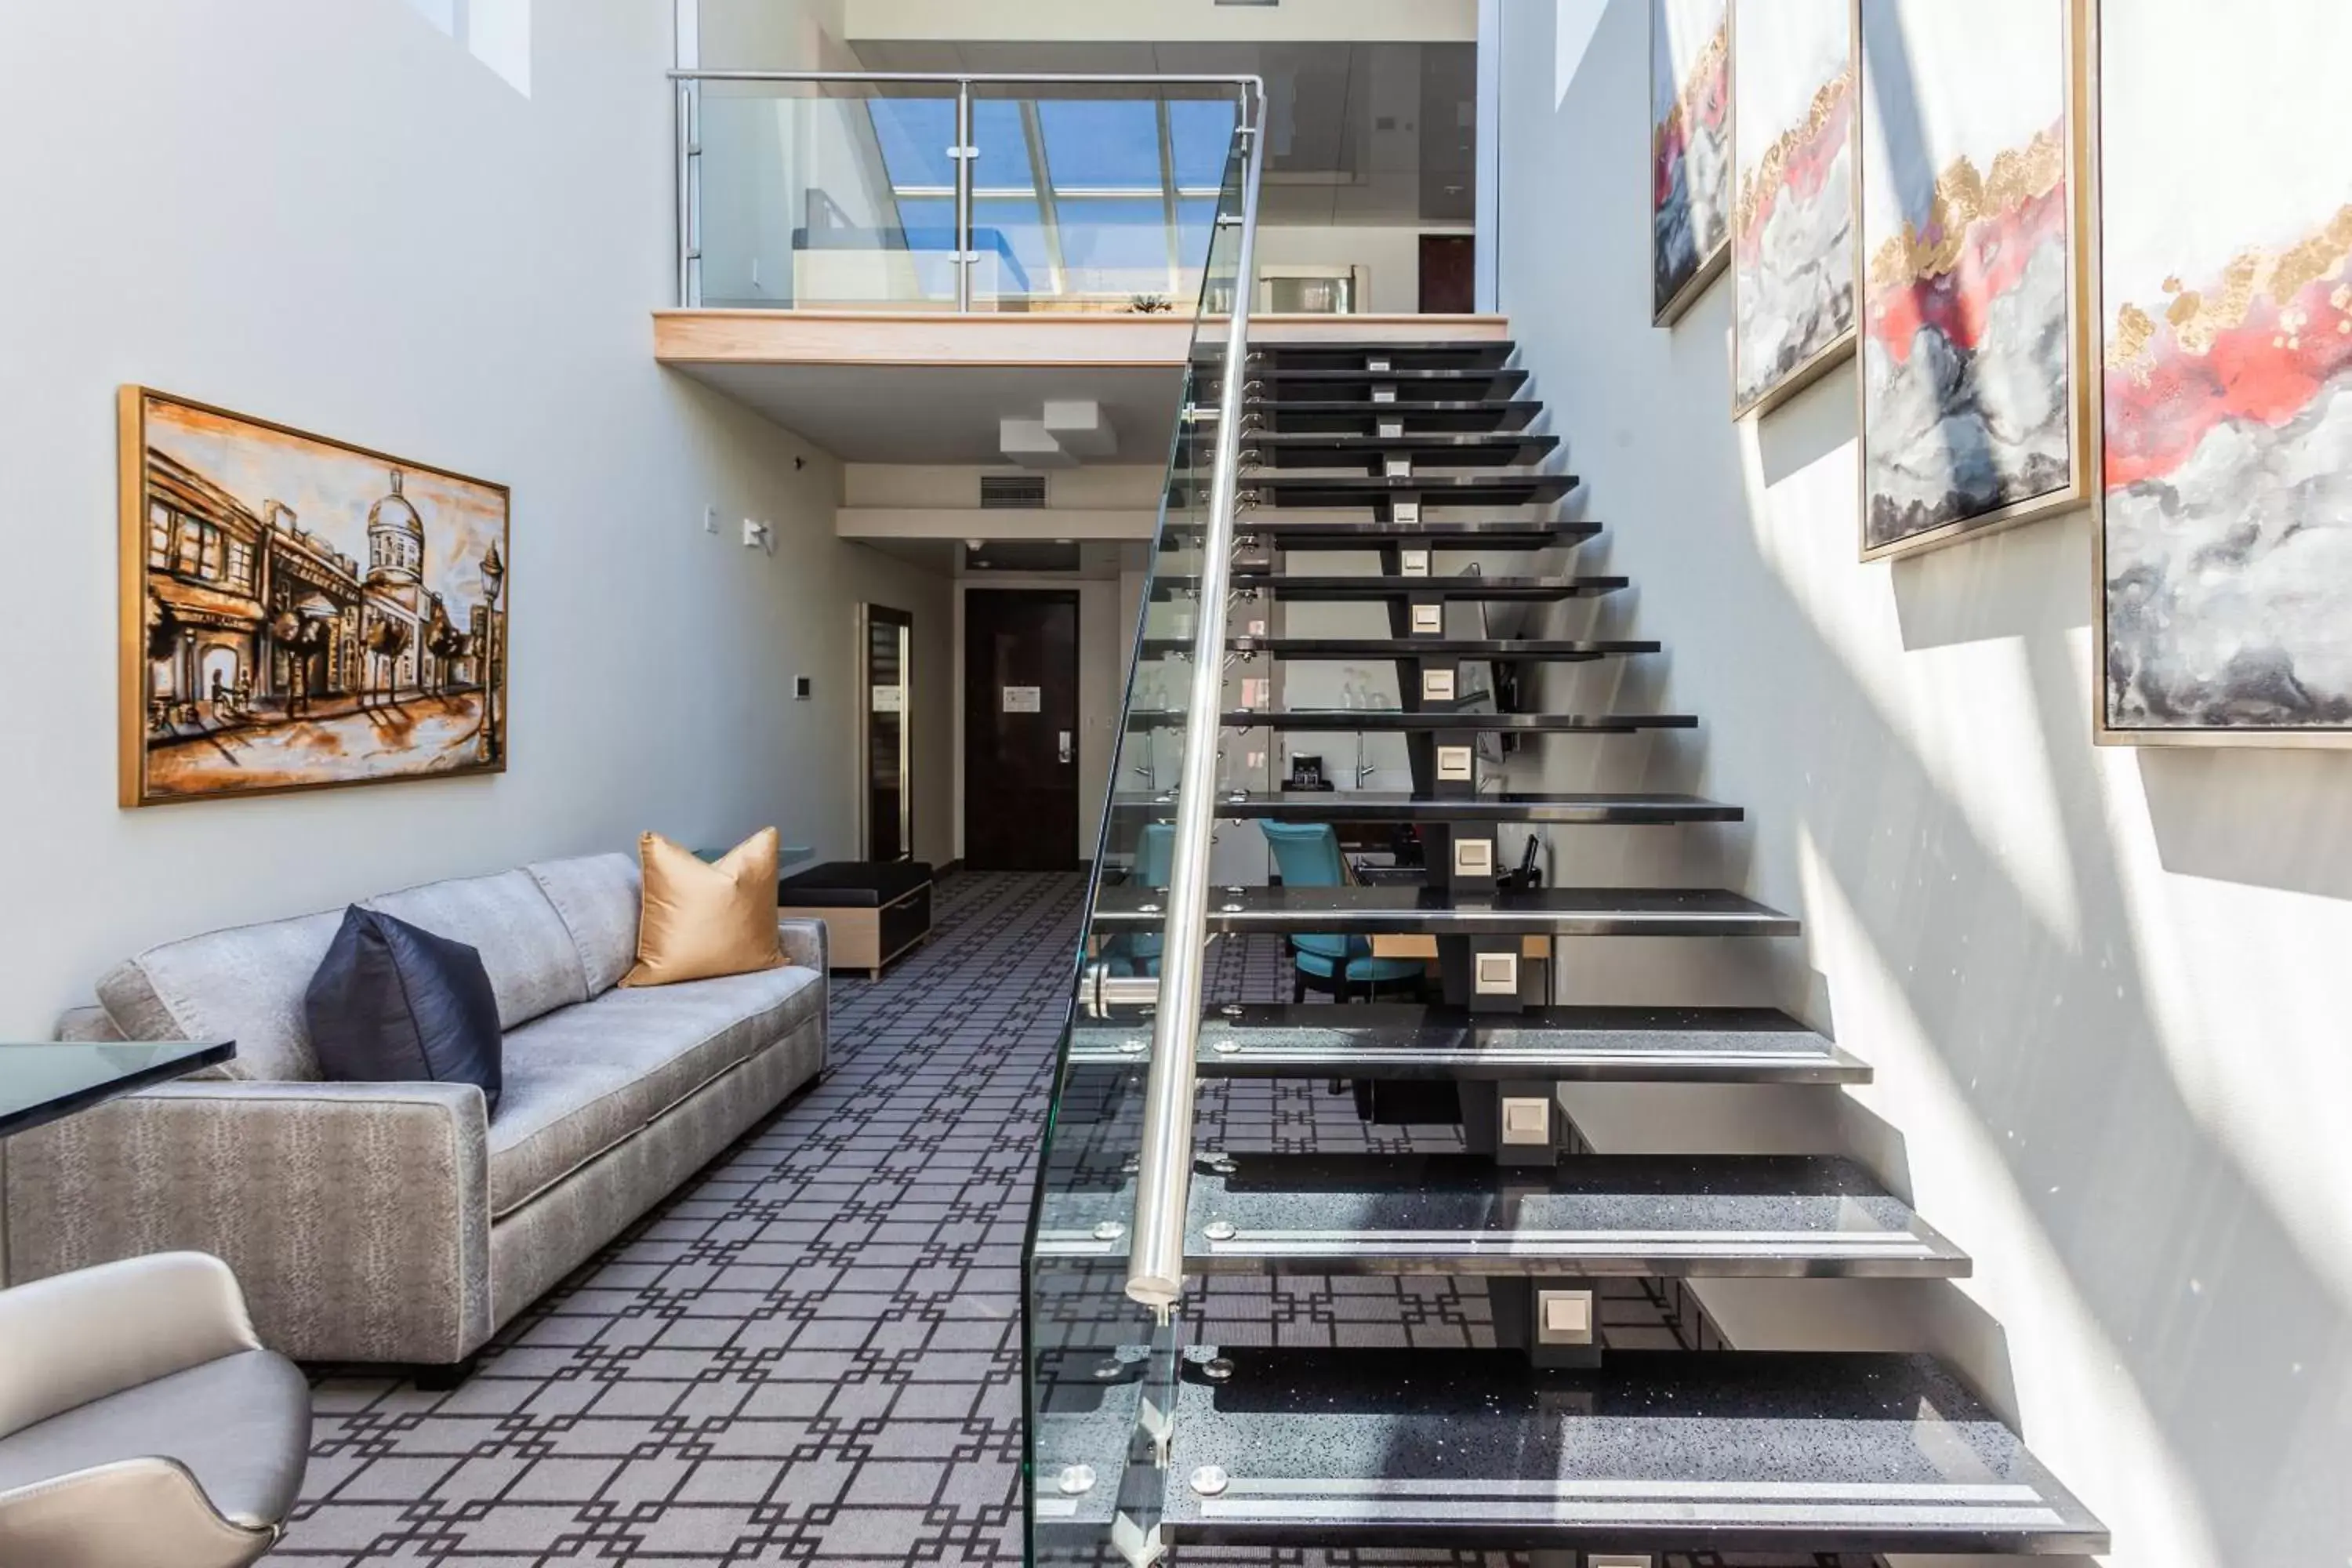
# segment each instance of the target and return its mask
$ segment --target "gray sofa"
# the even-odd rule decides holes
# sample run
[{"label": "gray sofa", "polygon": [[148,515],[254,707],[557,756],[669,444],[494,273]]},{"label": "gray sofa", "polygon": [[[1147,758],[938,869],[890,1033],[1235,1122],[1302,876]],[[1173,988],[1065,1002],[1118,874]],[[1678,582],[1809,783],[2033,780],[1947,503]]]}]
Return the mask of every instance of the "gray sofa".
[{"label": "gray sofa", "polygon": [[504,1031],[502,1104],[493,1120],[472,1085],[322,1082],[304,1023],[303,994],[340,923],[340,911],[214,932],[152,949],[110,973],[98,985],[100,1007],[70,1015],[60,1031],[71,1038],[235,1038],[237,1058],[215,1075],[152,1089],[9,1141],[5,1198],[11,1284],[140,1254],[192,1249],[225,1258],[244,1288],[262,1342],[296,1360],[453,1365],[824,1068],[827,956],[822,923],[781,920],[786,968],[664,988],[616,989],[635,957],[639,880],[635,859],[617,855],[538,864],[493,876],[441,882],[365,900],[369,907],[478,948],[491,976]]}]

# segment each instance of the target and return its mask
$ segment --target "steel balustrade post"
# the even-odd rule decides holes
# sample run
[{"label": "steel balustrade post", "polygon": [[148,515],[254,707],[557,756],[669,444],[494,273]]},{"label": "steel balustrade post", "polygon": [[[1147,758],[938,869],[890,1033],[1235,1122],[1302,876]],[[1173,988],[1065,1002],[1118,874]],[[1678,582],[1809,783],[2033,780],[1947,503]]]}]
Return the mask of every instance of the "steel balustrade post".
[{"label": "steel balustrade post", "polygon": [[957,311],[969,314],[972,307],[972,273],[977,261],[973,237],[973,185],[976,157],[973,138],[972,81],[968,78],[958,81],[954,159],[956,172],[955,266]]},{"label": "steel balustrade post", "polygon": [[1244,102],[1243,203],[1234,293],[1222,367],[1211,509],[1203,552],[1192,663],[1197,675],[1190,698],[1139,1170],[1126,1295],[1168,1319],[1181,1297],[1197,1072],[1196,1056],[1205,978],[1205,921],[1222,717],[1226,627],[1240,479],[1240,453],[1263,146],[1263,92]]}]

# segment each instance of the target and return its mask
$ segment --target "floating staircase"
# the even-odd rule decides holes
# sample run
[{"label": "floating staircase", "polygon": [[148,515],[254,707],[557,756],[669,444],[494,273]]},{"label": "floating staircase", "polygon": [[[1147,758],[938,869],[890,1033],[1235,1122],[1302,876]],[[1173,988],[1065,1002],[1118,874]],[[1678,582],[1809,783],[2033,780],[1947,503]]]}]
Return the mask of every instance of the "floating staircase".
[{"label": "floating staircase", "polygon": [[[1267,822],[1410,830],[1422,857],[1363,886],[1211,885],[1206,941],[1352,936],[1436,954],[1422,998],[1283,1005],[1212,997],[1192,1056],[1199,1079],[1347,1085],[1367,1121],[1450,1120],[1459,1152],[1193,1148],[1180,1217],[1185,1277],[1439,1277],[1486,1293],[1496,1347],[1436,1350],[1209,1343],[1182,1312],[1160,1324],[1119,1297],[1133,1247],[1158,942],[1169,896],[1136,846],[1172,828],[1177,795],[1120,773],[1105,844],[1129,849],[1095,892],[1087,937],[1105,981],[1072,1028],[1031,1246],[1034,1561],[1147,1563],[1214,1547],[1219,1563],[1297,1549],[1534,1553],[1534,1563],[1649,1568],[1711,1552],[1805,1564],[1880,1553],[2084,1553],[2106,1550],[2105,1530],[1953,1372],[1921,1355],[1612,1349],[1601,1283],[1741,1277],[1955,1279],[1969,1259],[1868,1169],[1842,1157],[1595,1154],[1563,1111],[1563,1084],[1864,1084],[1868,1066],[1805,1024],[1769,1008],[1561,1005],[1551,944],[1587,938],[1788,939],[1800,922],[1731,889],[1517,885],[1497,835],[1506,826],[1569,831],[1606,826],[1681,831],[1743,820],[1739,806],[1675,793],[1523,793],[1500,788],[1498,745],[1622,745],[1609,738],[1698,727],[1694,715],[1535,710],[1503,677],[1531,666],[1638,659],[1662,651],[1653,640],[1494,635],[1485,610],[1622,593],[1626,578],[1567,573],[1556,562],[1601,526],[1547,515],[1573,489],[1506,342],[1262,348],[1249,356],[1221,724],[1234,752],[1244,732],[1402,735],[1409,790],[1288,790],[1273,773],[1220,791],[1213,813],[1228,838]],[[1151,600],[1172,612],[1198,598],[1222,362],[1211,355],[1179,460]],[[1267,672],[1346,659],[1395,670],[1395,709],[1284,709]],[[1390,636],[1290,633],[1286,606],[1320,602],[1386,605]],[[1129,746],[1173,745],[1189,722],[1181,704],[1129,713]],[[1139,658],[1181,664],[1194,647],[1180,613],[1148,626]],[[1459,552],[1553,552],[1553,558],[1507,572],[1464,570]]]}]

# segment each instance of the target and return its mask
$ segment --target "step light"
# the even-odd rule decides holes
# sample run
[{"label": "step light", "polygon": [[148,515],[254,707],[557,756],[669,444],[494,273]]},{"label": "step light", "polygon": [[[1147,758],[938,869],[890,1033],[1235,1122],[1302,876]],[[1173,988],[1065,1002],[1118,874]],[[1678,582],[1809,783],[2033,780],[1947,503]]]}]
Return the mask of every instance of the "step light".
[{"label": "step light", "polygon": [[[1542,1100],[1505,1100],[1503,1118],[1503,1140],[1504,1143],[1549,1142],[1549,1123],[1542,1116],[1549,1102]],[[1519,954],[1513,952],[1475,954],[1475,993],[1483,996],[1516,996],[1519,989]],[[1538,1136],[1530,1137],[1514,1136],[1514,1114],[1524,1119],[1527,1106],[1538,1107]]]},{"label": "step light", "polygon": [[[1495,868],[1494,841],[1485,838],[1456,839],[1454,848],[1454,872],[1456,879],[1492,879]],[[1516,991],[1516,976],[1511,990]]]},{"label": "step light", "polygon": [[1444,630],[1443,605],[1414,605],[1412,610],[1412,633],[1416,636],[1442,636]]},{"label": "step light", "polygon": [[1590,1346],[1594,1339],[1593,1293],[1589,1290],[1545,1290],[1538,1291],[1538,1343],[1548,1346]]},{"label": "step light", "polygon": [[1452,701],[1456,698],[1457,673],[1454,668],[1425,669],[1423,676],[1423,699],[1426,701]]},{"label": "step light", "polygon": [[1436,775],[1440,783],[1473,783],[1475,778],[1473,748],[1468,747],[1441,747],[1436,749]]},{"label": "step light", "polygon": [[[1552,1102],[1548,1099],[1533,1097],[1504,1097],[1501,1102],[1500,1121],[1501,1142],[1510,1146],[1542,1146],[1550,1143],[1549,1116]],[[1507,955],[1481,955],[1482,978],[1486,959],[1493,956],[1512,957]]]},{"label": "step light", "polygon": [[1429,577],[1432,574],[1432,552],[1425,550],[1408,550],[1401,553],[1401,574],[1411,577]]}]

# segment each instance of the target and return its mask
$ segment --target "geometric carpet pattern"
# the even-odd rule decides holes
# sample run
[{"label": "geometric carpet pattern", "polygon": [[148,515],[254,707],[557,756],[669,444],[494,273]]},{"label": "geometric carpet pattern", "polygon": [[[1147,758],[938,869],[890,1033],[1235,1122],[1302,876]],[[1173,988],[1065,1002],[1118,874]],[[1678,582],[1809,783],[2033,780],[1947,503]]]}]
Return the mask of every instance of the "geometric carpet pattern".
[{"label": "geometric carpet pattern", "polygon": [[[832,1069],[500,1333],[463,1387],[433,1394],[398,1378],[333,1376],[318,1383],[313,1447],[301,1501],[270,1564],[494,1568],[596,1563],[1007,1568],[1021,1563],[1021,1250],[1055,1047],[1067,1010],[1081,876],[961,874],[940,884],[935,940],[876,983],[836,976],[832,988]],[[1443,1280],[1212,1280],[1184,1313],[1199,1339],[1238,1344],[1492,1344],[1484,1292]],[[1452,1129],[1367,1127],[1320,1083],[1203,1082],[1198,1110],[1201,1148],[1444,1149]],[[1689,1291],[1623,1280],[1602,1305],[1612,1343],[1696,1349],[1721,1342]],[[1218,999],[1288,999],[1280,943],[1220,942],[1210,982]],[[1285,1552],[1238,1556],[1186,1552],[1180,1563],[1321,1568],[1486,1561],[1472,1554]]]}]

